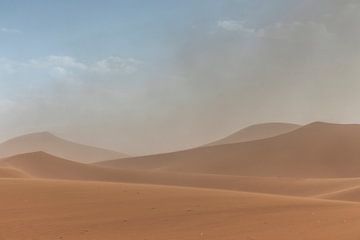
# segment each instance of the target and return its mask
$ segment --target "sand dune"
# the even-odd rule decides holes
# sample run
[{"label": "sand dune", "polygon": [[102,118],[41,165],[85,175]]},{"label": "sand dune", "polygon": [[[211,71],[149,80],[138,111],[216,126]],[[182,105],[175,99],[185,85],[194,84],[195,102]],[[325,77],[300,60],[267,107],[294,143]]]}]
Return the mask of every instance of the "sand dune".
[{"label": "sand dune", "polygon": [[236,240],[259,239],[275,240],[302,239],[332,240],[343,239],[347,240],[358,239],[359,234],[360,212],[359,204],[285,197],[214,190],[207,190],[184,188],[121,184],[66,182],[23,180],[0,180],[0,239],[23,240],[37,239],[41,240],[56,239],[79,240],[100,239],[104,240],[111,239],[136,240],[140,239],[155,240],[182,239]]},{"label": "sand dune", "polygon": [[220,145],[227,144],[245,142],[263,139],[276,136],[290,132],[295,130],[301,127],[300,125],[288,123],[266,123],[260,124],[250,126],[243,129],[231,135],[217,141],[211,143],[206,146]]},{"label": "sand dune", "polygon": [[249,177],[226,175],[202,174],[154,171],[123,169],[115,169],[79,163],[63,159],[41,152],[22,154],[1,160],[0,165],[15,168],[22,172],[37,178],[90,181],[99,181],[166,185],[202,188],[221,189],[272,194],[296,196],[305,196],[309,197],[326,194],[354,187],[360,185],[360,178],[346,179],[311,179],[268,177]]},{"label": "sand dune", "polygon": [[126,155],[121,153],[116,152],[91,146],[84,145],[62,139],[52,134],[45,132],[40,133],[35,133],[22,136],[11,139],[1,144],[0,145],[0,158],[8,157],[14,155],[24,153],[34,152],[39,151],[43,151],[56,156],[67,159],[86,163],[119,158],[126,157]]},{"label": "sand dune", "polygon": [[27,178],[30,176],[24,172],[17,169],[4,167],[0,167],[0,178]]},{"label": "sand dune", "polygon": [[360,141],[360,125],[348,125],[321,123],[313,123],[286,134],[262,140],[233,144],[205,147],[179,152],[131,158],[122,159],[98,163],[97,165],[123,168],[136,169],[146,169],[189,172],[224,174],[252,176],[308,177],[318,178],[337,177],[360,177],[360,149],[358,144]]}]

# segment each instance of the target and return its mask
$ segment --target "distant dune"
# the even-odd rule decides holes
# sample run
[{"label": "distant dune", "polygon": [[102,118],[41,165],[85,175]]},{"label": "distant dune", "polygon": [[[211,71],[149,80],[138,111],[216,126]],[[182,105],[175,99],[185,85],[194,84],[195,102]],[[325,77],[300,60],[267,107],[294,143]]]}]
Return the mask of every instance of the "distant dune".
[{"label": "distant dune", "polygon": [[169,171],[189,172],[237,175],[248,176],[261,176],[302,177],[324,178],[329,177],[360,177],[360,150],[359,146],[360,140],[360,125],[349,125],[333,124],[317,122],[308,125],[291,132],[274,137],[256,141],[233,144],[205,147],[179,152],[123,159],[101,162],[97,165],[112,167],[135,169],[145,169]]},{"label": "distant dune", "polygon": [[90,146],[80,144],[62,139],[52,134],[45,132],[40,133],[35,133],[22,136],[11,139],[1,144],[0,145],[0,158],[8,157],[14,155],[24,153],[34,152],[39,151],[43,151],[53,155],[75,161],[83,162],[86,163],[113,159],[125,157],[127,155],[113,151]]},{"label": "distant dune", "polygon": [[206,146],[211,146],[218,145],[236,143],[245,142],[268,138],[290,132],[297,129],[301,127],[300,125],[288,123],[266,123],[262,124],[258,124],[247,127],[229,136],[209,144]]},{"label": "distant dune", "polygon": [[87,164],[80,163],[64,159],[48,154],[44,152],[35,152],[29,153],[21,154],[6,158],[0,160],[0,165],[15,168],[20,170],[34,177],[39,178],[61,179],[76,180],[84,180],[115,181],[120,179],[121,175],[119,170],[115,169],[110,169]]},{"label": "distant dune", "polygon": [[122,239],[126,240],[137,239],[159,240],[180,239],[239,240],[255,239],[282,240],[292,239],[297,240],[303,239],[334,240],[342,239],[357,240],[359,235],[360,215],[359,204],[340,202],[276,196],[216,190],[206,190],[185,188],[122,184],[67,182],[25,180],[0,180],[0,213],[1,239],[21,240],[34,239],[42,240],[55,239],[78,240],[101,239]]}]

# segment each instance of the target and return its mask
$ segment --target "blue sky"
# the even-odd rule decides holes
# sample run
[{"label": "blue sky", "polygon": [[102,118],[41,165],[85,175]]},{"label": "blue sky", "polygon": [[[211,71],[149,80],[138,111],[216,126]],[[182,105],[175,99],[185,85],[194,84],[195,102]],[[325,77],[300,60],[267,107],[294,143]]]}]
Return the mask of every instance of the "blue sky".
[{"label": "blue sky", "polygon": [[360,111],[356,104],[360,100],[357,93],[360,87],[358,82],[360,55],[358,23],[360,19],[360,4],[354,0],[337,1],[333,0],[305,1],[289,0],[155,0],[151,1],[139,0],[64,0],[60,1],[40,0],[1,0],[0,6],[0,141],[16,135],[38,131],[50,131],[67,138],[86,143],[132,153],[150,153],[180,149],[196,146],[214,140],[253,123],[276,121],[303,123],[320,120],[338,122],[360,122]]},{"label": "blue sky", "polygon": [[[71,54],[81,58],[91,58],[109,55],[121,55],[142,58],[156,57],[164,52],[170,41],[178,38],[181,42],[181,37],[196,21],[209,20],[209,13],[216,19],[219,14],[218,6],[223,4],[213,1],[207,1],[211,4],[204,4],[204,1],[161,1],[121,1],[109,0],[105,1],[81,0],[47,1],[43,0],[25,1],[5,1],[0,2],[0,22],[6,28],[19,30],[22,34],[8,34],[1,39],[1,51],[5,57],[18,58],[30,58],[47,55],[63,55]],[[208,11],[214,11],[214,15]]]},{"label": "blue sky", "polygon": [[[181,42],[193,27],[208,27],[220,19],[234,18],[257,22],[264,16],[270,17],[269,8],[275,4],[283,4],[287,1],[276,0],[271,3],[267,1],[231,0],[222,1],[208,0],[191,1],[159,0],[152,1],[136,0],[74,0],[53,1],[39,0],[29,1],[21,0],[5,0],[0,2],[0,22],[3,28],[19,30],[21,34],[2,33],[0,49],[4,58],[31,58],[49,55],[73,55],[79,58],[93,58],[111,55],[122,55],[127,57],[146,58],[157,58],[163,54],[166,55],[169,50],[177,41]],[[261,14],[267,12],[266,16]]]}]

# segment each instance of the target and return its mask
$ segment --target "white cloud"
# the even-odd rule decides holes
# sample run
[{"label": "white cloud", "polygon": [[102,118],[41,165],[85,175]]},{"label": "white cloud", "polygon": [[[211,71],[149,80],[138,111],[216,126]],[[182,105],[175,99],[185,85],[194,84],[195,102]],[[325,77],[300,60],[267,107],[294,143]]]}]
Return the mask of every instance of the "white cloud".
[{"label": "white cloud", "polygon": [[0,27],[0,32],[10,34],[21,34],[22,32],[20,30],[11,28],[2,27],[1,29]]},{"label": "white cloud", "polygon": [[314,22],[308,21],[310,22],[302,22],[282,23],[280,22],[269,26],[263,29],[263,37],[275,38],[280,39],[285,39],[289,40],[291,38],[300,40],[303,39],[311,39],[312,41],[316,40],[316,36],[322,37],[326,38],[321,40],[327,40],[325,39],[332,36],[332,35],[328,30],[325,24],[321,23]]},{"label": "white cloud", "polygon": [[263,30],[261,29],[250,28],[245,26],[245,22],[244,21],[228,20],[219,20],[217,23],[217,27],[218,27],[224,30],[232,32],[238,32],[250,34],[256,34],[254,35],[262,36],[263,32]]},{"label": "white cloud", "polygon": [[31,59],[31,60],[24,64],[25,65],[31,70],[32,69],[37,69],[45,71],[55,77],[63,77],[68,76],[79,73],[88,71],[88,66],[84,63],[78,61],[72,57],[68,56],[56,56],[52,55],[44,58],[35,59]]},{"label": "white cloud", "polygon": [[93,68],[96,71],[102,73],[107,73],[114,72],[118,73],[120,72],[126,74],[130,74],[135,73],[138,69],[138,67],[142,62],[138,60],[130,58],[126,59],[118,57],[113,57],[113,56],[105,59],[99,60],[101,61],[96,62]]},{"label": "white cloud", "polygon": [[70,77],[76,77],[81,79],[85,75],[91,75],[95,74],[108,75],[130,75],[136,73],[139,67],[142,62],[132,58],[123,58],[114,56],[98,60],[90,63],[81,61],[69,56],[60,56],[53,55],[41,58],[31,59],[27,61],[17,61],[0,57],[0,75],[14,75],[18,74],[29,75],[36,73],[39,75],[49,74],[51,76],[59,78]]},{"label": "white cloud", "polygon": [[304,22],[296,22],[284,23],[280,22],[266,26],[262,28],[250,28],[245,25],[245,21],[227,20],[219,20],[217,23],[217,27],[218,27],[229,32],[233,32],[246,34],[257,37],[263,37],[288,39],[295,36],[300,39],[309,38],[313,37],[315,35],[328,36],[332,35],[328,31],[327,26],[324,24],[310,21]]},{"label": "white cloud", "polygon": [[78,61],[72,57],[66,56],[56,56],[52,55],[45,58],[35,59],[29,60],[29,64],[35,67],[57,67],[68,68],[79,69],[83,70],[87,68],[86,64],[82,63]]}]

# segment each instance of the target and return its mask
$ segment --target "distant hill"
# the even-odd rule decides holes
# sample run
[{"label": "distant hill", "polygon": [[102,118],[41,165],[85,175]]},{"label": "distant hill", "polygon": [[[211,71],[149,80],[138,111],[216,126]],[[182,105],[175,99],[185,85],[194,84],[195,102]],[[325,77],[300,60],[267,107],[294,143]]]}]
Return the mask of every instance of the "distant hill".
[{"label": "distant hill", "polygon": [[190,150],[171,153],[123,159],[101,162],[97,165],[113,167],[135,169],[145,169],[169,171],[189,172],[254,176],[310,177],[360,177],[360,125],[345,125],[316,122],[305,126],[291,132],[274,137],[255,141],[197,148]]},{"label": "distant hill", "polygon": [[26,153],[40,151],[46,152],[53,155],[71,160],[85,163],[89,163],[99,161],[121,158],[127,155],[113,151],[77,143],[60,138],[50,133],[46,132],[41,132],[39,133],[34,133],[17,137],[9,140],[0,144],[0,158],[6,157],[23,153]]},{"label": "distant hill", "polygon": [[258,124],[247,127],[237,132],[217,141],[211,143],[206,146],[209,146],[236,143],[252,141],[272,137],[293,131],[301,127],[300,125],[288,123],[264,123],[262,124]]}]

